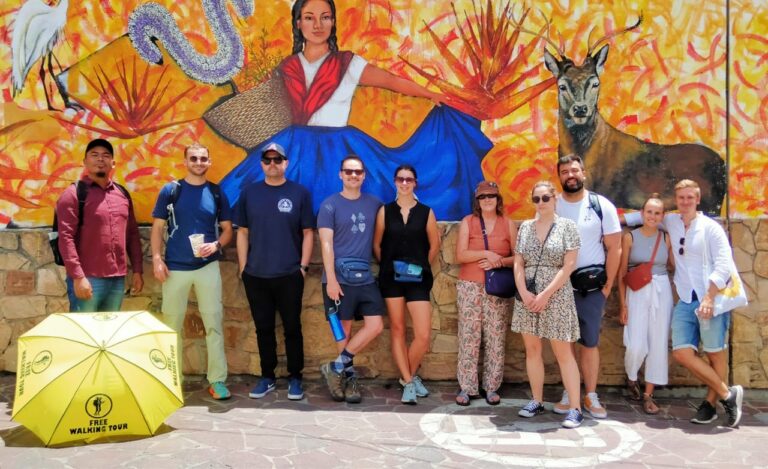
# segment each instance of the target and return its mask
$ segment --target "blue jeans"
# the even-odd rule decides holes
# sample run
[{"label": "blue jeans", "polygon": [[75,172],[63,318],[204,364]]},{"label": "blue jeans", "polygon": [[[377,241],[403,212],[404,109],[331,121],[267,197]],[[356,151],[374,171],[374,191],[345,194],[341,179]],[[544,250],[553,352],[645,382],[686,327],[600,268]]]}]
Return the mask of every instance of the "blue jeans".
[{"label": "blue jeans", "polygon": [[675,305],[672,315],[672,342],[673,350],[688,348],[698,350],[700,341],[703,346],[703,351],[711,353],[718,352],[727,348],[726,340],[730,322],[731,311],[712,317],[709,321],[708,327],[702,329],[701,322],[696,314],[700,303],[694,294],[691,304],[680,301]]},{"label": "blue jeans", "polygon": [[73,282],[71,278],[67,277],[67,293],[70,303],[70,312],[95,312],[120,311],[121,305],[125,291],[125,276],[103,278],[95,277],[87,277],[91,285],[93,293],[92,297],[87,300],[80,299],[75,296]]}]

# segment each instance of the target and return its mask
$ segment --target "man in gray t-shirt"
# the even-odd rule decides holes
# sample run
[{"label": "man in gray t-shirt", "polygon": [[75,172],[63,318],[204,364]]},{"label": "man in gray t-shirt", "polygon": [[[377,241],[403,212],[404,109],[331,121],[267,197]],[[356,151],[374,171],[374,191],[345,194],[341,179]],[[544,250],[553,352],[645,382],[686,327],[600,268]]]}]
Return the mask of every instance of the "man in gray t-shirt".
[{"label": "man in gray t-shirt", "polygon": [[[322,280],[324,300],[326,311],[335,307],[345,333],[345,338],[337,343],[339,354],[336,359],[320,366],[333,400],[359,404],[361,397],[357,378],[353,365],[353,358],[381,333],[383,326],[383,315],[386,309],[375,280],[370,273],[374,227],[377,212],[383,203],[373,196],[361,193],[361,187],[365,177],[365,166],[359,157],[351,155],[342,161],[339,175],[343,184],[342,192],[330,196],[321,203],[317,222],[324,268]],[[363,316],[364,326],[350,338],[352,320]],[[354,274],[345,276],[346,266],[353,266]]]}]

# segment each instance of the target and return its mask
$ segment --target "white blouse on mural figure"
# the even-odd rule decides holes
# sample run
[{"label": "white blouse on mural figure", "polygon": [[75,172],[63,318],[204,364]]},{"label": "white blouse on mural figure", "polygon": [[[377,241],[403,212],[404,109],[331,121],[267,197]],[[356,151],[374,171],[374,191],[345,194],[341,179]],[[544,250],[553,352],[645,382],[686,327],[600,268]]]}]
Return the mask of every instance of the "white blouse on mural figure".
[{"label": "white blouse on mural figure", "polygon": [[[338,87],[326,103],[313,113],[307,124],[310,126],[343,127],[347,125],[353,96],[367,63],[365,59],[355,54],[352,59]],[[305,86],[309,89],[320,67],[330,53],[326,54],[315,61],[310,63],[303,54],[298,54],[305,76]]]}]

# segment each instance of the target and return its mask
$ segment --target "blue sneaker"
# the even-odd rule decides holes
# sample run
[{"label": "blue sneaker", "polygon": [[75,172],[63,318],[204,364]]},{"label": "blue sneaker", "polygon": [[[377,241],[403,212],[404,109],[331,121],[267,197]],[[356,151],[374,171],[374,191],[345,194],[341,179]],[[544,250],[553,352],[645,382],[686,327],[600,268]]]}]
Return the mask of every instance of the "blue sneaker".
[{"label": "blue sneaker", "polygon": [[231,394],[224,382],[217,382],[211,383],[208,389],[209,394],[216,400],[225,400],[230,398]]},{"label": "blue sneaker", "polygon": [[415,387],[417,397],[427,397],[430,393],[423,383],[422,379],[417,375],[412,376],[412,381]]},{"label": "blue sneaker", "polygon": [[414,405],[417,404],[417,396],[414,382],[410,383],[406,383],[404,387],[402,396],[400,401],[404,404]]},{"label": "blue sneaker", "polygon": [[562,426],[566,428],[576,428],[580,426],[583,420],[583,416],[580,410],[576,409],[570,409],[562,423]]},{"label": "blue sneaker", "polygon": [[289,383],[287,399],[292,400],[301,400],[304,398],[304,394],[302,386],[302,380],[298,378],[290,378]]},{"label": "blue sneaker", "polygon": [[261,378],[257,385],[249,392],[249,398],[262,398],[267,394],[275,389],[275,380],[271,378]]}]

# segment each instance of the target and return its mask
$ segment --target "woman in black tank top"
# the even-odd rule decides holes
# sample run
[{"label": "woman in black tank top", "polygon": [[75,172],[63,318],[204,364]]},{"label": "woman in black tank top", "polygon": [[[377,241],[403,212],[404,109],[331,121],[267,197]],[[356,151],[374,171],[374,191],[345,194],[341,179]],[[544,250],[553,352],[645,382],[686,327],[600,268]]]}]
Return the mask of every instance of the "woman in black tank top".
[{"label": "woman in black tank top", "polygon": [[[418,397],[426,397],[429,393],[416,373],[429,344],[431,331],[431,313],[430,293],[433,282],[431,263],[439,251],[440,238],[435,216],[431,208],[417,201],[413,193],[417,178],[415,169],[409,165],[402,165],[395,170],[396,200],[380,208],[377,217],[374,238],[374,253],[380,264],[379,285],[387,306],[390,321],[392,354],[402,376],[401,383],[404,388],[401,402],[415,405]],[[416,271],[421,270],[421,280],[405,282],[396,280],[394,261],[412,265],[409,270]],[[406,343],[406,310],[410,313],[415,337],[409,347]]]}]

